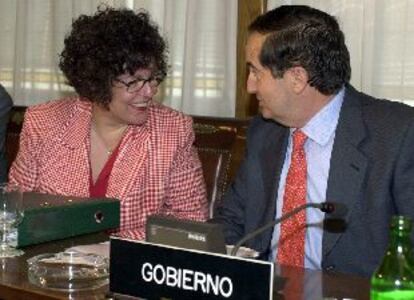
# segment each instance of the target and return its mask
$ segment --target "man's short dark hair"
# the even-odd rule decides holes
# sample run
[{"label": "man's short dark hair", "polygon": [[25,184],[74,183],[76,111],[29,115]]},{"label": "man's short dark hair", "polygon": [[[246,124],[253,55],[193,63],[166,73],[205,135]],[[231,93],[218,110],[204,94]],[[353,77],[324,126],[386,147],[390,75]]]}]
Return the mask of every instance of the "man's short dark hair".
[{"label": "man's short dark hair", "polygon": [[344,84],[349,82],[351,74],[350,59],[348,50],[345,44],[344,35],[334,17],[326,13],[308,6],[281,6],[260,16],[250,24],[249,29],[250,34],[256,32],[267,35],[260,54],[260,61],[263,66],[270,69],[274,78],[280,78],[290,67],[301,66],[308,72],[309,84],[325,95],[336,94]]},{"label": "man's short dark hair", "polygon": [[69,84],[73,86],[78,94],[87,100],[107,106],[112,99],[111,90],[112,82],[117,76],[128,73],[132,75],[140,68],[151,68],[156,76],[161,79],[165,77],[167,69],[167,53],[166,43],[159,33],[158,26],[152,22],[148,13],[143,10],[136,12],[126,8],[116,9],[102,5],[93,16],[82,15],[73,22],[71,31],[64,41],[64,49],[61,54],[59,66],[65,75]]}]

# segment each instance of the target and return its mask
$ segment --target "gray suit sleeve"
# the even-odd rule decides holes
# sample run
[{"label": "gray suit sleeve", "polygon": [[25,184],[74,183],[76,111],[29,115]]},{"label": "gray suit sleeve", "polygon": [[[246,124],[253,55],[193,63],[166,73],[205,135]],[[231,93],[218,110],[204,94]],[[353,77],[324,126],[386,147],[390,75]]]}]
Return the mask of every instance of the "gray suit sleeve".
[{"label": "gray suit sleeve", "polygon": [[5,155],[5,143],[7,126],[9,118],[9,112],[13,104],[12,100],[10,96],[4,88],[0,84],[0,182],[3,182],[7,180],[7,161]]}]

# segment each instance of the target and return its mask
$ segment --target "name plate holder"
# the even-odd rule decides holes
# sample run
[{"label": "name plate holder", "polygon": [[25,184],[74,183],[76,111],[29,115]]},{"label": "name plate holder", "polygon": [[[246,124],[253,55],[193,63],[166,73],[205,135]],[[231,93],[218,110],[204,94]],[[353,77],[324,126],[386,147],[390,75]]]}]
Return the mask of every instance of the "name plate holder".
[{"label": "name plate holder", "polygon": [[273,278],[274,274],[273,263],[199,251],[155,244],[139,241],[112,237],[110,245],[110,291],[116,294],[153,299],[162,297],[176,299],[241,299],[268,300],[273,298]]}]

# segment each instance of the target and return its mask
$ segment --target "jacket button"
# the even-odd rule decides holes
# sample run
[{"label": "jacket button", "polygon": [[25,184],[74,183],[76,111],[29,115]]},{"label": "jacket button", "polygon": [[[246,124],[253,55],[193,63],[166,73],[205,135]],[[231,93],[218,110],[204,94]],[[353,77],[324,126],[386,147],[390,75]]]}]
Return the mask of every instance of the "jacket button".
[{"label": "jacket button", "polygon": [[327,271],[331,271],[335,269],[335,265],[328,265],[330,266],[326,266],[325,269]]}]

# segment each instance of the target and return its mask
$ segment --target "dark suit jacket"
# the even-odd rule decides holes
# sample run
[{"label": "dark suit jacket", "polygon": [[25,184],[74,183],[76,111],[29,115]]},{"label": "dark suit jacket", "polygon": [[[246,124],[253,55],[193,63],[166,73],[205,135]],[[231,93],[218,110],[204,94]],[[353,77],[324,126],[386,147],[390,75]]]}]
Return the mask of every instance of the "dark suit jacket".
[{"label": "dark suit jacket", "polygon": [[0,84],[0,182],[3,182],[7,180],[7,163],[5,155],[5,141],[9,112],[13,104],[11,97],[9,95],[4,88]]},{"label": "dark suit jacket", "polygon": [[[322,246],[322,268],[342,272],[370,276],[378,265],[387,247],[390,219],[393,214],[407,215],[414,219],[414,109],[399,103],[375,99],[347,86],[337,128],[331,159],[326,200],[344,203],[348,210],[343,222],[337,222],[326,218]],[[276,197],[280,175],[286,152],[289,129],[276,123],[257,116],[251,123],[248,134],[246,155],[235,180],[228,191],[223,203],[216,212],[216,218],[224,224],[227,243],[233,244],[246,234],[274,219],[276,208]],[[266,254],[269,249],[272,233],[271,229],[251,241],[246,245]]]}]

